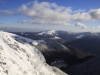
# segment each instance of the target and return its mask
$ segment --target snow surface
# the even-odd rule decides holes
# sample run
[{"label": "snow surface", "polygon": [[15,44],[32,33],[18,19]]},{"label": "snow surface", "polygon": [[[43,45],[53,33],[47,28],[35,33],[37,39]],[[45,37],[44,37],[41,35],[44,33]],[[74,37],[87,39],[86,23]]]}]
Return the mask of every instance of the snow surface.
[{"label": "snow surface", "polygon": [[30,45],[30,42],[33,42],[31,43],[36,44],[37,41],[33,41],[33,40],[18,36],[14,34],[9,33],[1,31],[0,32],[0,75],[68,75],[66,74],[57,68],[49,66],[50,65],[46,64],[46,62],[44,58],[44,57],[39,50],[32,45]]},{"label": "snow surface", "polygon": [[53,38],[49,38],[52,39],[62,39],[60,37],[54,36]]},{"label": "snow surface", "polygon": [[84,35],[80,35],[74,38],[79,39],[80,39],[84,37]]},{"label": "snow surface", "polygon": [[39,33],[35,35],[46,36],[52,36],[54,37],[50,39],[59,39],[61,38],[55,35],[58,35],[56,31],[55,30],[51,30],[49,31],[44,31],[40,33]]},{"label": "snow surface", "polygon": [[45,36],[50,35],[54,36],[52,35],[56,35],[56,31],[55,30],[51,30],[49,31],[44,31],[40,33],[36,34],[39,35],[44,35]]}]

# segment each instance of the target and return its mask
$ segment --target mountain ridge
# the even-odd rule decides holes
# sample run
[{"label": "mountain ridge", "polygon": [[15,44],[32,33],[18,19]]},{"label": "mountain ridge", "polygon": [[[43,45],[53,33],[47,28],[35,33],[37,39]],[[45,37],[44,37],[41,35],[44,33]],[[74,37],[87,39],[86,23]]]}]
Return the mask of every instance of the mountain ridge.
[{"label": "mountain ridge", "polygon": [[[14,37],[17,36],[17,35],[9,33],[2,31],[0,31],[0,75],[52,75],[50,74],[55,75],[68,75],[66,74],[55,67],[52,67],[47,64],[46,65],[45,59],[41,52],[36,48],[35,47],[30,45],[30,44],[26,42],[27,43],[18,42],[17,39],[16,41]],[[23,38],[19,36],[19,39]],[[27,41],[28,39],[26,40],[24,37],[23,39]]]}]

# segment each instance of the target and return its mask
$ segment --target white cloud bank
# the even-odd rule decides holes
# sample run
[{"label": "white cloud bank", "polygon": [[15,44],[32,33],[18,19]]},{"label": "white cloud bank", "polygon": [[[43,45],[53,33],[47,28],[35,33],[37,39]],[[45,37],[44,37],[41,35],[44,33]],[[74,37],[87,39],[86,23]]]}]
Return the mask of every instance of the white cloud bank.
[{"label": "white cloud bank", "polygon": [[14,15],[14,12],[10,10],[0,10],[0,15]]},{"label": "white cloud bank", "polygon": [[43,20],[39,20],[41,19],[37,20],[36,19],[34,20],[29,21],[27,20],[22,20],[21,23],[25,23],[36,24],[37,24],[50,25],[71,25],[65,21],[55,21]]},{"label": "white cloud bank", "polygon": [[[21,5],[18,9],[18,12],[23,15],[35,18],[43,19],[57,21],[67,21],[80,20],[84,21],[89,20],[100,20],[100,8],[98,9],[92,9],[87,12],[82,11],[84,12],[77,12],[73,14],[71,13],[75,11],[72,11],[71,7],[58,6],[56,3],[43,2],[39,3],[36,1],[34,2],[33,2],[29,4],[25,4]],[[77,9],[76,11],[78,11]]]},{"label": "white cloud bank", "polygon": [[[18,9],[17,7],[17,11],[18,15],[22,15],[27,16],[32,18],[32,20],[31,21],[25,20],[22,21],[22,23],[38,24],[45,24],[60,25],[70,25],[69,23],[74,21],[78,21],[78,23],[77,23],[73,26],[78,26],[82,28],[80,29],[87,28],[87,26],[83,24],[79,23],[81,21],[87,21],[100,20],[100,8],[96,9],[92,9],[88,11],[82,10],[81,9],[74,11],[71,9],[71,7],[60,6],[55,3],[43,2],[39,3],[38,1],[33,1],[35,2],[31,2],[26,4],[21,5]],[[13,11],[7,10],[0,10],[0,15],[13,15],[14,13]]]},{"label": "white cloud bank", "polygon": [[100,28],[100,26],[96,26],[94,27],[89,27],[92,29]]},{"label": "white cloud bank", "polygon": [[87,26],[79,22],[78,22],[74,25],[81,28],[82,29],[86,29],[87,27]]},{"label": "white cloud bank", "polygon": [[[21,5],[18,9],[19,10],[17,10],[19,14],[26,16],[31,17],[34,19],[28,23],[37,24],[46,24],[61,25],[70,25],[69,22],[76,21],[89,21],[96,20],[100,20],[100,8],[98,9],[92,9],[86,12],[82,10],[80,10],[72,11],[71,7],[58,6],[56,3],[42,2],[40,3],[37,1],[33,2],[29,2],[31,3]],[[76,23],[78,24],[82,27],[80,28],[87,28],[87,27],[79,23]],[[74,25],[76,26],[78,25]]]}]

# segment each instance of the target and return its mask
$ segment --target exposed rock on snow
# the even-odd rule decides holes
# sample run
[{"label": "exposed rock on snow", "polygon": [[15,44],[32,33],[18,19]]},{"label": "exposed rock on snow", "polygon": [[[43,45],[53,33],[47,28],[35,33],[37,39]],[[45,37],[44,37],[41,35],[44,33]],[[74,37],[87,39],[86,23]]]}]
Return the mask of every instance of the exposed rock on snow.
[{"label": "exposed rock on snow", "polygon": [[41,52],[32,45],[31,47],[30,43],[31,41],[31,44],[38,45],[36,44],[41,42],[40,41],[36,42],[38,41],[34,41],[23,37],[18,36],[14,34],[9,33],[1,31],[0,32],[0,75],[66,75],[65,73],[54,67],[52,67],[47,64],[46,63],[46,62],[43,55],[42,56]]}]

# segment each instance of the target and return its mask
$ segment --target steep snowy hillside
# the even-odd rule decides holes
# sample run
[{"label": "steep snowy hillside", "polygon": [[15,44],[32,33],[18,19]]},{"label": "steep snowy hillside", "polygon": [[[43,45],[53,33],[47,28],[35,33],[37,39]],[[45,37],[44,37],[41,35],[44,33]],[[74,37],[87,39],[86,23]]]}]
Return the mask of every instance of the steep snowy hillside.
[{"label": "steep snowy hillside", "polygon": [[[29,39],[18,36],[14,34],[9,33],[1,31],[0,32],[0,75],[66,75],[65,73],[54,67],[48,66],[50,65],[46,64],[44,57],[39,50],[34,47],[34,45],[38,45],[36,44],[41,43],[41,41],[34,41]],[[45,41],[42,41],[42,43],[43,42]]]}]

